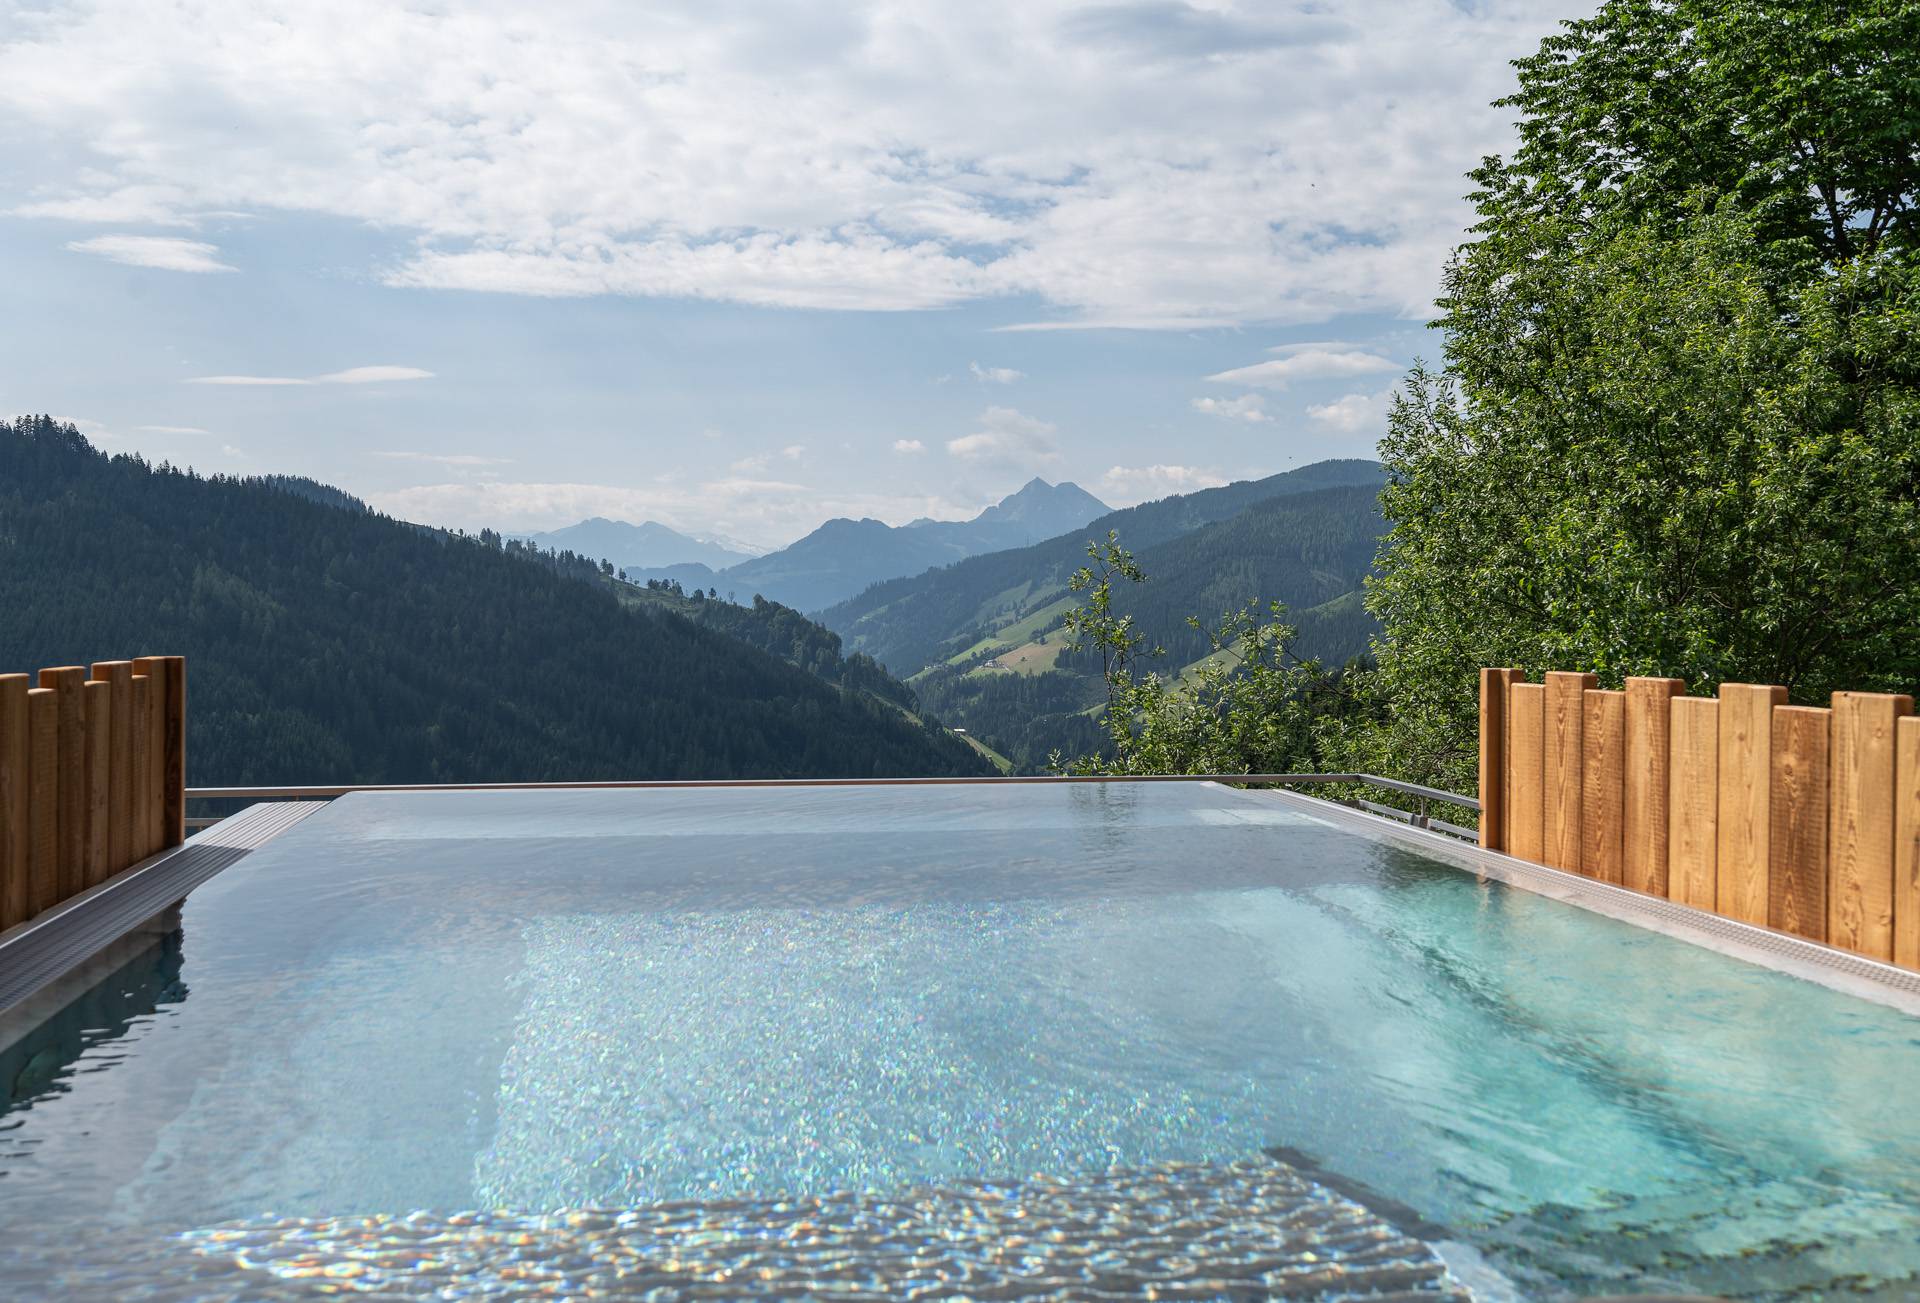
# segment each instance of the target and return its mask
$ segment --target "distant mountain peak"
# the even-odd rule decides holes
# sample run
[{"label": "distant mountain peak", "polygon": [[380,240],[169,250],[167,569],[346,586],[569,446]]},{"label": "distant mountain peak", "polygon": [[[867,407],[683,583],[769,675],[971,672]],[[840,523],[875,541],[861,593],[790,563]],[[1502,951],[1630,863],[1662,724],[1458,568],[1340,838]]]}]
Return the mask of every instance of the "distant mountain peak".
[{"label": "distant mountain peak", "polygon": [[1036,530],[1033,541],[1079,527],[1111,510],[1109,506],[1072,482],[1051,484],[1036,476],[1019,489],[976,517],[974,523],[1030,526]]}]

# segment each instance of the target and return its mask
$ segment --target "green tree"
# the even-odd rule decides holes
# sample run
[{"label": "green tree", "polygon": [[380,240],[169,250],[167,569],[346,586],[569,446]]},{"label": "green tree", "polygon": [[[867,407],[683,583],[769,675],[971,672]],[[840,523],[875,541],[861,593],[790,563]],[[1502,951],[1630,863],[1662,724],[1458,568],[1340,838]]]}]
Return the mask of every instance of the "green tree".
[{"label": "green tree", "polygon": [[[1101,659],[1107,701],[1101,720],[1110,750],[1063,763],[1057,754],[1052,767],[1068,773],[1255,773],[1314,768],[1315,716],[1325,679],[1317,662],[1294,655],[1297,630],[1285,622],[1283,604],[1250,605],[1224,616],[1218,628],[1206,631],[1210,653],[1179,677],[1139,671],[1142,660],[1159,655],[1134,628],[1132,617],[1114,615],[1114,580],[1143,584],[1147,577],[1111,530],[1105,542],[1089,542],[1088,553],[1094,563],[1071,576],[1070,590],[1088,594],[1083,604],[1067,613],[1063,622],[1073,651],[1095,650]],[[1198,617],[1187,617],[1189,627],[1202,629]]]},{"label": "green tree", "polygon": [[1678,674],[1700,691],[1730,679],[1785,684],[1797,700],[1818,701],[1834,688],[1911,689],[1920,667],[1920,307],[1913,205],[1920,171],[1920,5],[1614,0],[1519,62],[1520,145],[1511,159],[1487,159],[1474,175],[1479,224],[1444,272],[1445,368],[1415,370],[1396,401],[1381,454],[1391,476],[1382,503],[1391,522],[1368,603],[1382,622],[1375,721],[1337,724],[1348,765],[1471,788],[1475,742],[1475,672],[1482,664],[1595,670],[1608,683],[1639,673]]}]

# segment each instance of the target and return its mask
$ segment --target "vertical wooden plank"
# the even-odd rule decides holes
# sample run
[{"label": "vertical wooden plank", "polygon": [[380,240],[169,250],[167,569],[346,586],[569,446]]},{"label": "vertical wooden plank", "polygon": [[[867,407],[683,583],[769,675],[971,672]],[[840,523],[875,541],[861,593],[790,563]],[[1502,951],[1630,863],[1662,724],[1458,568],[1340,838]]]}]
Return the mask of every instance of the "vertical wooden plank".
[{"label": "vertical wooden plank", "polygon": [[1745,922],[1765,926],[1770,910],[1769,876],[1771,868],[1772,715],[1776,706],[1786,704],[1786,689],[1777,686],[1724,683],[1719,687],[1718,796],[1716,863],[1716,913]]},{"label": "vertical wooden plank", "polygon": [[30,843],[29,810],[29,777],[30,735],[28,713],[29,675],[19,673],[0,675],[0,931],[27,918],[27,871]]},{"label": "vertical wooden plank", "polygon": [[131,800],[133,776],[130,744],[132,725],[132,666],[130,660],[93,663],[92,678],[110,684],[109,775],[109,875],[116,874],[133,863],[132,848]]},{"label": "vertical wooden plank", "polygon": [[1542,863],[1544,852],[1544,802],[1546,689],[1544,685],[1514,682],[1509,685],[1507,705],[1507,853],[1522,859]]},{"label": "vertical wooden plank", "polygon": [[1902,695],[1840,692],[1833,694],[1829,826],[1828,943],[1889,962],[1893,951],[1893,869],[1895,742],[1896,720],[1912,713],[1912,698]]},{"label": "vertical wooden plank", "polygon": [[1624,860],[1625,740],[1626,701],[1624,692],[1590,689],[1584,693],[1583,743],[1584,747],[1580,873],[1613,884],[1622,884]]},{"label": "vertical wooden plank", "polygon": [[27,907],[31,918],[59,902],[58,827],[58,694],[51,690],[38,688],[28,691],[29,751],[29,857],[27,877]]},{"label": "vertical wooden plank", "polygon": [[1584,746],[1583,741],[1584,693],[1598,682],[1593,674],[1559,671],[1546,673],[1545,838],[1545,864],[1577,873],[1581,859],[1581,807],[1583,791]]},{"label": "vertical wooden plank", "polygon": [[1623,885],[1654,896],[1668,896],[1669,803],[1670,797],[1670,701],[1685,689],[1682,680],[1669,678],[1628,677],[1625,686]]},{"label": "vertical wooden plank", "polygon": [[1827,934],[1828,831],[1830,710],[1781,704],[1772,710],[1768,926],[1823,942]]},{"label": "vertical wooden plank", "polygon": [[162,657],[167,666],[166,686],[167,694],[163,712],[164,727],[164,765],[163,848],[181,844],[186,838],[186,768],[186,659],[182,656]]},{"label": "vertical wooden plank", "polygon": [[110,866],[111,709],[112,688],[107,682],[91,680],[84,684],[87,735],[86,756],[88,799],[84,856],[87,886],[92,886],[104,881],[115,872]]},{"label": "vertical wooden plank", "polygon": [[1908,716],[1896,720],[1895,827],[1894,963],[1912,969],[1920,969],[1920,717]]},{"label": "vertical wooden plank", "polygon": [[58,900],[66,900],[86,889],[86,822],[89,793],[87,780],[85,702],[83,690],[87,670],[78,666],[41,669],[38,686],[56,692],[58,721],[57,762],[57,866]]},{"label": "vertical wooden plank", "polygon": [[1481,804],[1479,819],[1479,844],[1487,850],[1504,850],[1508,846],[1505,832],[1506,758],[1506,696],[1509,685],[1524,678],[1522,671],[1509,668],[1482,668],[1480,676],[1480,750],[1477,794]]},{"label": "vertical wooden plank", "polygon": [[139,862],[152,852],[145,839],[152,824],[157,790],[150,781],[151,754],[149,749],[151,681],[147,676],[136,673],[131,678],[132,695],[130,749],[132,753],[132,778],[129,823],[129,864]]},{"label": "vertical wooden plank", "polygon": [[144,813],[140,835],[143,856],[156,853],[164,847],[166,742],[167,668],[166,657],[143,657],[134,659],[134,674],[145,676],[149,682],[146,713],[145,780],[142,797]]},{"label": "vertical wooden plank", "polygon": [[1670,701],[1668,896],[1675,901],[1711,912],[1716,906],[1718,785],[1718,703],[1712,698],[1675,697]]}]

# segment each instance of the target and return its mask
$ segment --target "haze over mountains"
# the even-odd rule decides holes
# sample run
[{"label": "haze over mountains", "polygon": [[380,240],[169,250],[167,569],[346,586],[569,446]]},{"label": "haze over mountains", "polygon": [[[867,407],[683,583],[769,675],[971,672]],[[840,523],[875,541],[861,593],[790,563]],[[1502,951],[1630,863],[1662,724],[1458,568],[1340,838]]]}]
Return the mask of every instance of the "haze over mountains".
[{"label": "haze over mountains", "polygon": [[896,528],[874,519],[833,518],[791,545],[767,555],[716,564],[683,548],[682,560],[634,564],[616,551],[580,546],[584,540],[604,538],[624,547],[626,537],[616,531],[656,530],[649,538],[685,538],[662,526],[590,521],[535,538],[545,546],[567,547],[582,554],[611,561],[635,579],[665,579],[746,599],[756,594],[802,611],[814,611],[854,596],[875,582],[913,574],[976,555],[1026,545],[1079,528],[1110,510],[1103,502],[1073,483],[1050,484],[1038,477],[971,520],[954,522],[921,519]]},{"label": "haze over mountains", "polygon": [[616,567],[634,571],[649,571],[678,566],[702,565],[716,571],[749,559],[756,553],[713,540],[693,537],[651,520],[637,524],[594,517],[564,528],[517,536],[538,547],[612,561]]}]

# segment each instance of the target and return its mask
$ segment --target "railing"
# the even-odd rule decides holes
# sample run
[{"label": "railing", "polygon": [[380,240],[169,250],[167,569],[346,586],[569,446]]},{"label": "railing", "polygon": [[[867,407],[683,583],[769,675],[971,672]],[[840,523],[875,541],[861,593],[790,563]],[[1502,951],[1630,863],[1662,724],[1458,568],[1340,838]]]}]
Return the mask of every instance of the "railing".
[{"label": "railing", "polygon": [[[1463,840],[1477,840],[1478,831],[1428,815],[1427,807],[1436,803],[1478,811],[1481,803],[1475,798],[1381,776],[1362,773],[1296,773],[1292,774],[1226,774],[953,778],[668,780],[595,781],[539,783],[413,784],[223,787],[188,788],[185,793],[187,801],[242,800],[250,802],[331,799],[357,792],[560,791],[571,790],[874,786],[923,786],[967,784],[1209,781],[1253,787],[1333,784],[1377,789],[1413,798],[1418,807],[1407,811],[1358,796],[1336,797],[1339,803]],[[213,826],[225,816],[188,818],[187,827],[197,829]]]},{"label": "railing", "polygon": [[148,657],[130,661],[109,661],[40,670],[35,688],[27,674],[0,674],[0,932],[13,927],[85,891],[184,839],[184,739],[185,663],[180,657]]},{"label": "railing", "polygon": [[1481,677],[1481,843],[1495,850],[1909,968],[1920,968],[1920,724],[1908,695],[1834,692],[1830,708],[1787,705],[1785,689],[1770,685],[1722,684],[1716,698],[1685,697],[1680,679],[1627,678],[1624,691],[1601,691],[1591,673],[1548,673],[1543,684],[1528,683],[1518,669],[1487,669]]}]

